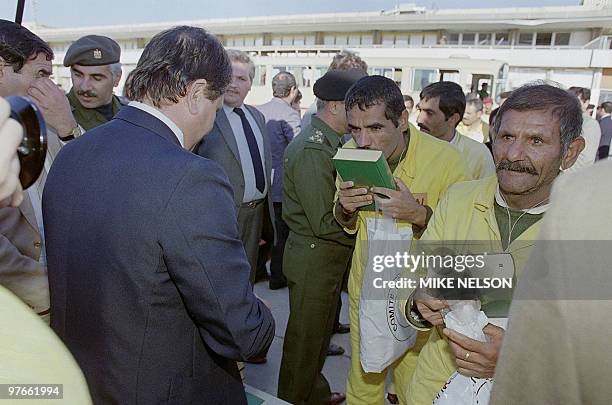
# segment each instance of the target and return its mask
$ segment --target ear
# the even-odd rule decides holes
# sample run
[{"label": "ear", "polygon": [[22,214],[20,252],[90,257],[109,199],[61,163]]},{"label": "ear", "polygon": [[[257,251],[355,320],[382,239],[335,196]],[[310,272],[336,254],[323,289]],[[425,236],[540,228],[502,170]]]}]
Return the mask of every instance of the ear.
[{"label": "ear", "polygon": [[340,113],[344,112],[344,103],[339,101],[334,101],[329,103],[329,109],[330,113],[334,115],[338,115]]},{"label": "ear", "polygon": [[[5,60],[1,57],[0,58],[0,63],[2,66],[0,68],[0,82],[3,78],[4,72],[4,67],[8,65],[5,64]],[[9,65],[8,67],[10,67]]]},{"label": "ear", "polygon": [[408,120],[409,118],[409,114],[407,110],[404,110],[399,118],[398,123],[398,127],[401,131],[402,133],[408,130],[409,126]]},{"label": "ear", "polygon": [[200,113],[204,105],[202,102],[205,97],[206,93],[207,84],[206,80],[202,79],[198,79],[189,85],[185,99],[188,107],[191,114],[196,115]]},{"label": "ear", "polygon": [[462,116],[458,113],[454,113],[449,117],[448,122],[449,120],[453,127],[454,129],[462,119]]},{"label": "ear", "polygon": [[573,140],[570,144],[567,151],[562,159],[561,165],[561,169],[565,170],[571,167],[575,162],[580,154],[583,150],[585,146],[584,137],[580,136]]},{"label": "ear", "polygon": [[120,81],[122,77],[122,71],[119,71],[119,73],[113,82],[113,87],[117,87],[118,86]]}]

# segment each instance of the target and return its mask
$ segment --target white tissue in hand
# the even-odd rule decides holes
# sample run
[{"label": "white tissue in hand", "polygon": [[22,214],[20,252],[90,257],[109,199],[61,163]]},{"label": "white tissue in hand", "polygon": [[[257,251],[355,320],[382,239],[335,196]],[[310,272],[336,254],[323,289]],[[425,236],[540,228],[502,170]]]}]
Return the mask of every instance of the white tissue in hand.
[{"label": "white tissue in hand", "polygon": [[482,329],[489,323],[488,317],[480,309],[480,301],[471,300],[469,301],[461,301],[451,302],[449,306],[451,310],[444,318],[446,327],[471,338],[479,341],[486,342],[487,338]]}]

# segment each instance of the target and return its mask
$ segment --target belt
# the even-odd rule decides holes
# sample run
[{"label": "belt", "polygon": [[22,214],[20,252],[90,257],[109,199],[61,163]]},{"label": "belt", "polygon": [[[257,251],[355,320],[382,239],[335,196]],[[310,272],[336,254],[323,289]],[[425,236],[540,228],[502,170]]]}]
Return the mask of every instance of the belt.
[{"label": "belt", "polygon": [[243,208],[254,208],[256,207],[265,201],[265,197],[264,199],[254,200],[250,202],[242,203],[241,206]]}]

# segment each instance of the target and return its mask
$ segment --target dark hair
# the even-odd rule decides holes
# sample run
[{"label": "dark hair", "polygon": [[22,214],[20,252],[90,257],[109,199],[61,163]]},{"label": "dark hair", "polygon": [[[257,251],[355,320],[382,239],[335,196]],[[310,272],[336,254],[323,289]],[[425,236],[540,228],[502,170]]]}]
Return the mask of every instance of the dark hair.
[{"label": "dark hair", "polygon": [[358,69],[363,71],[367,73],[368,68],[367,63],[360,58],[356,53],[347,50],[343,50],[335,55],[327,71],[336,70],[345,70]]},{"label": "dark hair", "polygon": [[53,59],[54,55],[52,50],[47,43],[26,28],[13,22],[5,20],[0,20],[0,55],[8,65],[9,63],[15,72],[19,72],[29,59],[35,58],[38,54],[43,53],[48,61]]},{"label": "dark hair", "polygon": [[507,92],[503,92],[499,94],[499,98],[501,99],[505,99],[509,98],[509,97],[512,93],[512,91],[505,91]]},{"label": "dark hair", "polygon": [[591,93],[590,89],[581,87],[577,87],[575,86],[569,88],[568,91],[576,96],[583,102],[590,100]]},{"label": "dark hair", "polygon": [[612,114],[612,102],[606,101],[607,102],[603,102],[600,107],[604,110],[606,114]]},{"label": "dark hair", "polygon": [[399,125],[399,120],[402,114],[406,109],[403,101],[403,97],[400,89],[394,81],[388,78],[378,75],[365,76],[352,85],[345,97],[345,107],[347,112],[351,110],[356,105],[363,111],[370,107],[381,103],[385,105],[385,117],[393,122],[396,127]]},{"label": "dark hair", "polygon": [[446,121],[455,113],[459,114],[460,118],[464,115],[466,104],[466,98],[461,87],[456,83],[448,81],[441,81],[430,84],[422,90],[419,97],[422,99],[439,98],[439,109],[444,113]]},{"label": "dark hair", "polygon": [[180,97],[185,96],[189,84],[198,79],[205,79],[207,83],[207,99],[214,100],[224,93],[231,80],[231,65],[228,57],[223,47],[216,37],[201,28],[186,26],[178,26],[159,33],[152,38],[145,48],[136,67],[127,77],[125,95],[132,100],[141,101],[147,96],[158,108],[164,100],[177,103]]},{"label": "dark hair", "polygon": [[287,72],[283,71],[278,73],[273,77],[272,82],[273,96],[276,97],[283,98],[289,96],[291,89],[297,86],[295,78],[292,73]]},{"label": "dark hair", "polygon": [[576,97],[559,87],[539,82],[535,82],[523,86],[513,91],[512,93],[499,109],[494,122],[494,133],[499,133],[504,114],[508,111],[535,111],[550,112],[554,118],[558,119],[560,132],[561,148],[561,155],[565,154],[571,142],[581,135],[583,122],[581,105]]}]

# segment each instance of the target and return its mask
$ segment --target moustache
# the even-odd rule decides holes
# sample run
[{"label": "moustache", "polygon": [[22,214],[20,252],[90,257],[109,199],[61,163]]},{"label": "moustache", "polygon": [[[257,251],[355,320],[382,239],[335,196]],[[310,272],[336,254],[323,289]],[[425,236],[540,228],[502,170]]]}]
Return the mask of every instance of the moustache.
[{"label": "moustache", "polygon": [[422,124],[417,124],[422,131],[425,132],[429,133],[430,131],[430,129],[426,126]]},{"label": "moustache", "polygon": [[533,175],[538,175],[538,172],[531,166],[522,164],[521,162],[511,162],[507,160],[503,160],[497,164],[496,168],[496,172],[500,171],[505,170],[523,173],[527,173]]},{"label": "moustache", "polygon": [[82,91],[78,90],[77,93],[77,95],[81,96],[90,97],[97,97],[97,96],[96,92],[92,91]]}]

